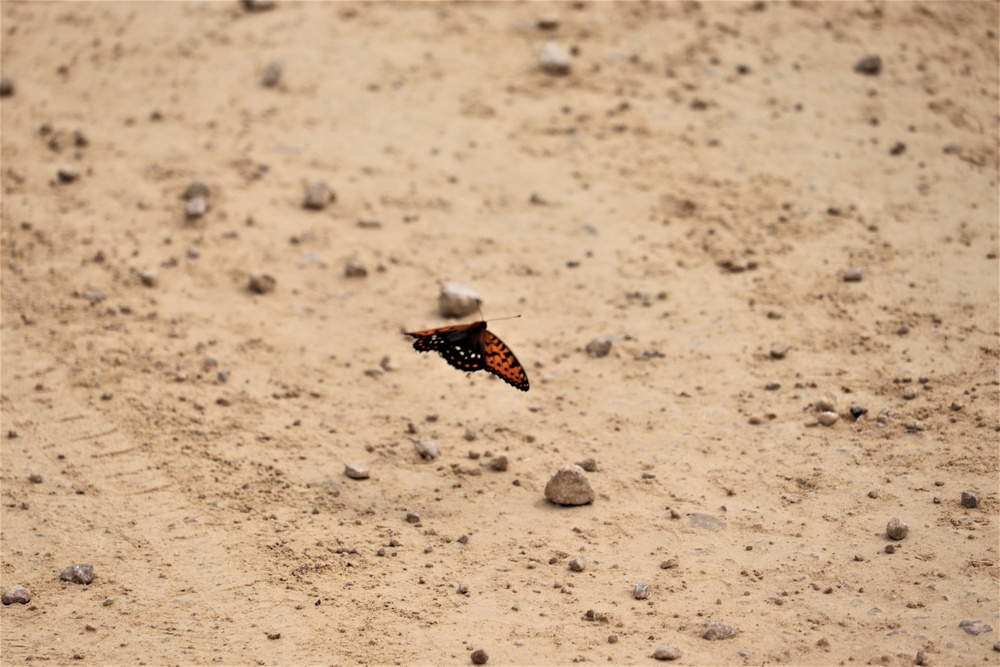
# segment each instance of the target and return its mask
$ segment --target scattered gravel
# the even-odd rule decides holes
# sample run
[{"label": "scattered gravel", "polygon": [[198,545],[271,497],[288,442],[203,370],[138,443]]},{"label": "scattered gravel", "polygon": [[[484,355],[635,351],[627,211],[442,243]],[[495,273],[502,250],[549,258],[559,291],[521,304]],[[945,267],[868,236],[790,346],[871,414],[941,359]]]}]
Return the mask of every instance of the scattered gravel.
[{"label": "scattered gravel", "polygon": [[961,495],[961,506],[968,508],[974,508],[978,507],[981,501],[981,497],[979,493],[971,490],[963,491]]},{"label": "scattered gravel", "polygon": [[674,644],[662,644],[656,647],[652,655],[653,659],[668,661],[679,659],[681,655],[680,649]]},{"label": "scattered gravel", "polygon": [[888,523],[886,529],[886,534],[890,539],[899,540],[906,538],[909,530],[908,526],[898,518],[893,517]]},{"label": "scattered gravel", "polygon": [[26,604],[31,601],[32,595],[29,589],[21,585],[15,585],[5,591],[0,599],[3,605],[8,605],[17,603],[22,604]]},{"label": "scattered gravel", "polygon": [[712,640],[720,640],[733,638],[738,635],[739,630],[733,626],[726,623],[720,620],[713,620],[701,634],[701,639]]},{"label": "scattered gravel", "polygon": [[439,311],[443,317],[463,317],[477,311],[481,303],[481,299],[477,292],[468,285],[453,282],[441,284],[439,299]]},{"label": "scattered gravel", "polygon": [[90,564],[73,564],[62,571],[59,579],[79,584],[89,584],[93,582],[94,577],[93,566]]},{"label": "scattered gravel", "polygon": [[483,648],[478,648],[472,652],[470,658],[473,664],[480,665],[486,664],[489,658],[487,653]]},{"label": "scattered gravel", "polygon": [[268,274],[257,272],[252,272],[249,277],[249,282],[248,286],[251,292],[259,294],[267,294],[274,291],[276,287],[276,280]]},{"label": "scattered gravel", "polygon": [[563,467],[547,482],[544,493],[546,498],[557,505],[584,505],[594,501],[594,492],[583,469],[579,466],[571,464]]},{"label": "scattered gravel", "polygon": [[570,74],[572,67],[572,59],[568,51],[558,43],[550,41],[544,44],[540,58],[540,68],[544,73],[555,76],[564,76]]},{"label": "scattered gravel", "polygon": [[327,184],[325,181],[316,181],[309,185],[306,190],[303,202],[303,207],[312,210],[322,210],[330,203],[336,200],[336,195]]},{"label": "scattered gravel", "polygon": [[368,479],[370,475],[369,469],[365,466],[358,464],[353,464],[349,463],[345,465],[345,475],[349,478],[359,480]]},{"label": "scattered gravel", "polygon": [[575,572],[582,572],[586,567],[586,560],[582,555],[578,554],[569,560],[568,565],[569,569]]}]

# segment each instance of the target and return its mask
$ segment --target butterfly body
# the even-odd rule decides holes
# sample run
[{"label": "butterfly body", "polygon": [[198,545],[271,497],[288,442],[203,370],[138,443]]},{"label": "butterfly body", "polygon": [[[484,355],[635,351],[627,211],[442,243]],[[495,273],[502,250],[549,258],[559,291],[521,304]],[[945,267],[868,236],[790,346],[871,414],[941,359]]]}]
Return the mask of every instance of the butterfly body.
[{"label": "butterfly body", "polygon": [[528,391],[529,383],[526,373],[511,350],[488,329],[486,321],[450,326],[415,332],[403,332],[414,339],[413,346],[415,350],[422,352],[437,352],[453,367],[466,372],[485,370],[495,375],[514,387],[522,391]]}]

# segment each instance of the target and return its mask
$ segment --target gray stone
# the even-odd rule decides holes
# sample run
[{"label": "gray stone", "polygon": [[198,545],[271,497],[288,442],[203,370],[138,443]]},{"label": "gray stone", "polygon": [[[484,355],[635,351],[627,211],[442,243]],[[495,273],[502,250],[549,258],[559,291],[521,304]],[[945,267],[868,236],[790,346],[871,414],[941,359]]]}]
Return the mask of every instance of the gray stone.
[{"label": "gray stone", "polygon": [[907,537],[908,531],[908,525],[903,522],[899,519],[894,517],[888,523],[886,529],[886,535],[893,540],[901,540]]},{"label": "gray stone", "polygon": [[573,506],[591,503],[594,499],[594,492],[582,468],[574,464],[561,467],[557,472],[547,483],[544,492],[547,499],[556,504]]},{"label": "gray stone", "polygon": [[22,604],[26,604],[31,601],[32,596],[31,592],[25,587],[21,585],[14,585],[5,592],[0,599],[4,605],[8,605],[16,603]]},{"label": "gray stone", "polygon": [[737,636],[740,633],[738,629],[720,620],[713,620],[701,634],[701,638],[712,641],[717,640],[729,639]]},{"label": "gray stone", "polygon": [[473,288],[464,283],[442,283],[439,296],[439,311],[443,317],[463,317],[477,311],[481,303],[481,298]]},{"label": "gray stone", "polygon": [[681,657],[680,649],[674,644],[662,644],[656,647],[652,655],[653,658],[659,660],[670,661],[675,660]]},{"label": "gray stone", "polygon": [[63,570],[60,576],[60,580],[68,581],[79,584],[91,584],[94,578],[93,566],[90,564],[81,564],[77,563],[70,566]]}]

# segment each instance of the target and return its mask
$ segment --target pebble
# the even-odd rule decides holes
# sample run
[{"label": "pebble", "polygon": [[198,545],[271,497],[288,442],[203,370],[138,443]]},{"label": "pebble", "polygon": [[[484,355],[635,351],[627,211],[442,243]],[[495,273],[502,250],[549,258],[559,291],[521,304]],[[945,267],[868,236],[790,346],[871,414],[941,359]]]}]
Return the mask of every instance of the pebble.
[{"label": "pebble", "polygon": [[829,411],[824,411],[817,416],[817,420],[824,426],[831,426],[839,419],[839,415],[835,412]]},{"label": "pebble", "polygon": [[564,76],[570,74],[572,67],[572,60],[568,51],[558,43],[550,41],[544,44],[540,58],[540,67],[544,73],[555,76]]},{"label": "pebble", "polygon": [[262,78],[262,85],[265,87],[275,87],[280,83],[284,70],[284,62],[279,58],[273,58],[266,66]]},{"label": "pebble", "polygon": [[928,661],[926,653],[924,650],[918,650],[916,654],[915,661],[915,665],[921,666],[928,665]]},{"label": "pebble", "polygon": [[596,459],[592,458],[588,458],[578,462],[575,464],[581,467],[585,472],[597,472],[598,468],[597,464]]},{"label": "pebble", "polygon": [[790,349],[790,346],[786,344],[777,344],[771,347],[770,356],[775,359],[784,359]]},{"label": "pebble", "polygon": [[142,285],[146,287],[156,287],[158,284],[158,275],[156,271],[148,269],[143,269],[136,272]]},{"label": "pebble", "polygon": [[908,526],[898,518],[894,517],[888,523],[886,529],[886,534],[890,539],[899,540],[906,538],[909,530]]},{"label": "pebble", "polygon": [[862,278],[862,269],[859,267],[854,267],[843,274],[843,282],[860,282]]},{"label": "pebble", "polygon": [[868,409],[863,407],[857,406],[851,406],[849,410],[852,417],[856,420],[868,413]]},{"label": "pebble", "polygon": [[194,219],[202,217],[208,211],[208,200],[204,197],[198,195],[187,200],[185,204],[185,216],[190,219]]},{"label": "pebble", "polygon": [[882,62],[880,56],[876,55],[866,55],[854,64],[854,71],[860,74],[871,76],[875,76],[880,73],[882,66]]},{"label": "pebble", "polygon": [[441,284],[439,296],[439,313],[445,317],[463,317],[477,311],[481,303],[481,298],[475,290],[466,284],[450,282]]},{"label": "pebble", "polygon": [[39,473],[31,473],[28,478],[30,482],[34,484],[38,484],[42,483],[43,479],[42,475]]},{"label": "pebble", "polygon": [[820,412],[830,412],[836,410],[837,400],[836,396],[831,393],[826,393],[816,401],[815,406],[816,410]]},{"label": "pebble", "polygon": [[963,620],[959,623],[959,627],[969,634],[975,636],[993,631],[991,626],[979,620]]},{"label": "pebble", "polygon": [[362,465],[349,463],[345,465],[345,475],[349,478],[358,480],[367,479],[370,477],[370,472],[368,468]]},{"label": "pebble", "polygon": [[582,572],[586,567],[586,560],[582,555],[578,554],[569,560],[568,564],[568,568],[573,571],[578,572]]},{"label": "pebble", "polygon": [[508,459],[506,455],[501,455],[496,457],[491,460],[489,465],[492,470],[500,472],[507,471],[509,464]]},{"label": "pebble", "polygon": [[913,386],[906,386],[903,390],[902,397],[907,400],[911,400],[917,396],[917,389]]},{"label": "pebble", "polygon": [[336,195],[327,184],[325,181],[316,181],[307,187],[303,203],[303,208],[314,210],[321,210],[327,206],[330,202],[336,200]]},{"label": "pebble", "polygon": [[775,391],[780,390],[781,386],[780,382],[774,381],[768,381],[764,386],[765,391]]},{"label": "pebble", "polygon": [[489,658],[487,653],[483,648],[478,648],[472,652],[470,658],[473,664],[480,665],[486,664]]},{"label": "pebble", "polygon": [[662,569],[673,569],[678,567],[679,563],[678,557],[675,556],[661,562],[659,567]]},{"label": "pebble", "polygon": [[595,358],[601,358],[608,355],[612,347],[612,340],[608,337],[603,337],[599,338],[596,338],[587,343],[586,348],[585,348],[588,355]]},{"label": "pebble", "polygon": [[415,512],[407,512],[405,519],[407,523],[414,524],[418,524],[421,522],[421,518],[419,514]]},{"label": "pebble", "polygon": [[547,483],[544,492],[546,498],[555,504],[564,505],[584,505],[594,501],[594,492],[583,469],[579,466],[572,464],[561,467],[554,476]]},{"label": "pebble", "polygon": [[647,600],[650,594],[650,589],[649,585],[641,581],[639,581],[634,584],[633,591],[633,597],[637,600]]},{"label": "pebble", "polygon": [[971,490],[963,491],[961,495],[961,506],[968,508],[977,508],[981,500],[980,494]]},{"label": "pebble", "polygon": [[659,660],[670,661],[675,660],[681,657],[680,649],[674,644],[662,644],[656,647],[652,655],[653,658]]},{"label": "pebble", "polygon": [[721,640],[735,637],[739,632],[737,628],[720,620],[713,620],[701,634],[701,639],[712,640]]},{"label": "pebble", "polygon": [[76,181],[79,177],[79,171],[74,167],[70,165],[65,165],[58,168],[57,172],[57,176],[60,182],[65,183],[70,183]]},{"label": "pebble", "polygon": [[416,441],[414,444],[416,450],[422,459],[431,460],[438,458],[439,454],[437,445],[431,441]]},{"label": "pebble", "polygon": [[366,267],[361,263],[354,261],[349,261],[345,263],[344,275],[349,278],[353,278],[366,277],[368,273]]},{"label": "pebble", "polygon": [[276,0],[243,0],[242,4],[247,11],[254,12],[259,12],[271,10],[276,7]]},{"label": "pebble", "polygon": [[200,180],[194,180],[189,183],[184,192],[183,197],[186,200],[190,200],[199,197],[207,200],[210,196],[211,192],[209,185],[205,182]]},{"label": "pebble", "polygon": [[252,272],[249,277],[249,289],[253,292],[259,294],[266,294],[274,291],[276,287],[276,280],[268,274],[257,272]]},{"label": "pebble", "polygon": [[477,435],[475,429],[471,426],[467,426],[465,430],[464,437],[465,440],[470,442],[476,439]]},{"label": "pebble", "polygon": [[60,579],[74,583],[81,584],[88,584],[92,583],[94,578],[93,567],[91,564],[74,564],[61,571]]},{"label": "pebble", "polygon": [[8,605],[16,603],[25,604],[31,601],[32,595],[29,589],[21,585],[15,585],[5,591],[0,599],[4,605]]},{"label": "pebble", "polygon": [[0,76],[0,97],[5,97],[12,96],[15,91],[15,83],[12,78],[5,76]]},{"label": "pebble", "polygon": [[907,431],[911,431],[916,432],[924,430],[924,426],[922,422],[918,419],[910,419],[904,422],[904,427]]}]

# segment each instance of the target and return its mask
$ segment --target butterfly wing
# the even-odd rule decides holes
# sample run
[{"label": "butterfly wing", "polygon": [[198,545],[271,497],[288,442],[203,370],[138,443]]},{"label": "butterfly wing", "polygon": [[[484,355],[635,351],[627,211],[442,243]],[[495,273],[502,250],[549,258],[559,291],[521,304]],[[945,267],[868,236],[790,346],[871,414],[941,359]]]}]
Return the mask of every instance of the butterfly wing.
[{"label": "butterfly wing", "polygon": [[522,391],[528,391],[529,383],[526,372],[509,347],[491,332],[484,329],[481,336],[482,340],[481,348],[485,358],[485,370],[499,377],[512,386]]},{"label": "butterfly wing", "polygon": [[471,372],[487,368],[483,351],[482,336],[485,331],[486,322],[480,322],[451,326],[416,332],[408,332],[404,334],[414,338],[413,346],[415,350],[422,352],[436,351],[452,366],[462,371]]}]

